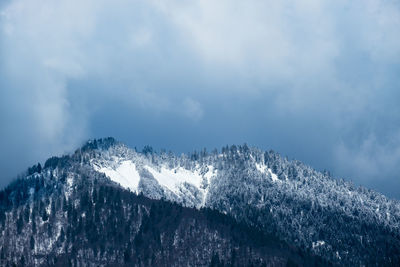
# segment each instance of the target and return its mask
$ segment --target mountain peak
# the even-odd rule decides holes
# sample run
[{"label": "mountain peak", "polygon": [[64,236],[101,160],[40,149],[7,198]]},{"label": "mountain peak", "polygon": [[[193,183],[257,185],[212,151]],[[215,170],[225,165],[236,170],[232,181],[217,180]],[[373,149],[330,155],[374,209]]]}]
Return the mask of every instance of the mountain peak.
[{"label": "mountain peak", "polygon": [[115,138],[111,137],[105,137],[107,138],[94,139],[88,140],[81,148],[80,147],[81,151],[95,150],[97,149],[106,150],[118,144],[121,144]]}]

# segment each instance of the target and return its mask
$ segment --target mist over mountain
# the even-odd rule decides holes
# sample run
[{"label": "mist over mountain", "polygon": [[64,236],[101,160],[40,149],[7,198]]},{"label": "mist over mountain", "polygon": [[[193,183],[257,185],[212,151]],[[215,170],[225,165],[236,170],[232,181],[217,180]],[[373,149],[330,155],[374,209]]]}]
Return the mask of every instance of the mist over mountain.
[{"label": "mist over mountain", "polygon": [[342,177],[400,200],[400,74],[400,6],[398,0],[339,0],[333,1],[251,0],[243,1],[221,0],[166,1],[154,0],[1,0],[0,6],[0,169],[4,175],[0,181],[0,187],[6,186],[14,176],[26,167],[55,155],[72,152],[88,138],[112,136],[133,147],[149,144],[158,149],[164,147],[178,153],[206,147],[210,150],[223,145],[247,143],[263,149],[273,149],[322,170],[329,169],[335,176]]},{"label": "mist over mountain", "polygon": [[83,266],[188,266],[308,266],[315,265],[398,266],[400,262],[400,203],[370,189],[355,186],[349,182],[331,177],[328,171],[320,172],[296,160],[289,160],[272,151],[265,151],[245,145],[234,145],[209,152],[205,150],[179,155],[165,151],[155,151],[148,145],[141,152],[128,147],[112,138],[90,140],[73,154],[50,158],[43,164],[34,165],[23,175],[0,192],[0,260],[2,265],[37,266],[57,265]]}]

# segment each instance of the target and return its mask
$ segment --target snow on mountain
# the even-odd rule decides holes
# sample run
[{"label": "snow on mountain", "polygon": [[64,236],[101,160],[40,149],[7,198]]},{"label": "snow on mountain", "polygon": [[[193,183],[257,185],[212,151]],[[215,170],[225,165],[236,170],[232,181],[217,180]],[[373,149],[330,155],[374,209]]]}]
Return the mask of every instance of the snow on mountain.
[{"label": "snow on mountain", "polygon": [[256,162],[255,164],[257,169],[260,173],[266,174],[271,176],[272,181],[276,182],[279,181],[278,176],[274,173],[272,171],[269,167],[264,164],[261,164]]},{"label": "snow on mountain", "polygon": [[[195,207],[200,207],[204,206],[208,190],[208,186],[216,175],[218,171],[211,165],[201,165],[197,164],[193,169],[188,170],[180,166],[172,167],[164,163],[158,164],[151,163],[145,156],[134,151],[124,146],[118,146],[105,150],[100,150],[99,156],[90,160],[91,166],[97,171],[105,174],[108,178],[133,192],[139,193],[143,191],[141,184],[146,183],[146,179],[142,177],[150,178],[148,176],[156,181],[156,185],[166,193],[162,197],[175,201],[188,203],[187,197],[197,198]],[[199,194],[193,196],[193,189]],[[187,190],[189,188],[192,190]]]},{"label": "snow on mountain", "polygon": [[103,167],[98,165],[94,163],[93,166],[95,170],[103,173],[113,181],[119,184],[125,188],[129,189],[133,192],[138,193],[138,187],[140,179],[140,176],[136,168],[136,166],[133,162],[129,160],[123,161],[114,168],[108,167]]},{"label": "snow on mountain", "polygon": [[203,190],[200,187],[203,177],[199,174],[197,170],[192,171],[186,170],[181,167],[172,169],[169,169],[163,166],[158,170],[149,166],[144,166],[153,176],[158,182],[162,186],[177,194],[179,193],[179,188],[182,184],[187,183],[194,186],[197,190]]},{"label": "snow on mountain", "polygon": [[[104,233],[94,226],[103,221],[96,214],[105,212],[110,220],[104,227],[115,227],[114,232],[125,228],[124,224],[115,225],[116,212],[126,212],[127,226],[140,227],[131,222],[148,213],[145,225],[150,222],[158,223],[157,216],[162,213],[167,200],[200,212],[208,208],[219,214],[226,214],[234,221],[258,230],[267,235],[271,234],[301,250],[310,252],[338,265],[351,266],[400,266],[400,203],[376,192],[330,176],[328,172],[320,172],[296,160],[289,160],[272,151],[264,151],[244,145],[240,146],[223,147],[221,152],[215,151],[208,153],[204,150],[178,156],[171,153],[162,152],[156,153],[149,147],[140,152],[129,148],[111,138],[90,141],[72,154],[48,159],[43,168],[38,164],[28,169],[26,177],[18,180],[0,193],[0,225],[7,228],[0,237],[3,243],[10,241],[7,254],[16,252],[32,260],[24,246],[19,246],[20,238],[37,254],[44,255],[56,249],[67,248],[66,239],[73,243],[72,234],[87,230],[90,237],[95,238],[93,230]],[[151,213],[147,207],[141,211],[125,205],[135,196],[139,202],[144,198],[163,204]],[[187,225],[181,231],[190,235],[193,228]],[[11,240],[7,234],[16,232],[19,236]],[[141,237],[133,243],[143,242],[142,233],[135,232]],[[31,215],[37,223],[28,226],[32,221]],[[101,205],[107,205],[107,209],[102,210]],[[189,235],[186,240],[193,243]],[[120,201],[123,194],[126,200]],[[0,243],[0,255],[3,250]],[[92,258],[99,258],[94,253]],[[119,203],[111,205],[114,200]],[[48,237],[42,238],[44,232]],[[25,238],[26,233],[32,236]],[[76,210],[80,205],[81,211]],[[164,222],[166,226],[171,222]],[[163,239],[162,235],[157,243]]]},{"label": "snow on mountain", "polygon": [[[188,206],[204,207],[206,203],[209,187],[213,179],[217,177],[218,169],[213,165],[214,163],[197,162],[189,168],[185,168],[179,165],[168,163],[168,159],[157,162],[153,162],[145,155],[137,152],[121,144],[102,150],[97,150],[98,155],[90,160],[90,164],[95,170],[105,174],[108,178],[133,192],[140,193],[143,191],[140,184],[147,183],[143,176],[149,178],[148,176],[156,181],[156,190],[162,189],[164,198],[186,204]],[[271,179],[272,182],[281,182],[277,175],[264,163],[257,162],[253,159],[253,166],[261,175],[265,175],[266,179]],[[223,155],[216,155],[217,159]]]},{"label": "snow on mountain", "polygon": [[[29,171],[27,175],[10,184],[5,190],[0,191],[0,266],[184,266],[286,266],[290,264],[300,266],[320,266],[327,262],[311,253],[294,247],[272,235],[237,222],[231,217],[210,209],[185,208],[180,205],[166,201],[150,199],[128,191],[114,183],[103,174],[88,166],[88,155],[79,152],[71,156],[49,159],[44,170],[36,166]],[[140,172],[130,161],[114,159],[109,164],[117,163],[110,174],[119,181],[126,182],[120,175],[134,176]],[[132,185],[140,189],[137,180]],[[144,171],[142,181],[147,179]],[[108,172],[111,168],[103,170]]]},{"label": "snow on mountain", "polygon": [[[339,260],[351,264],[374,261],[367,251],[376,250],[381,258],[389,259],[400,245],[400,203],[371,190],[361,187],[356,187],[351,183],[331,177],[328,172],[320,172],[296,160],[291,161],[272,151],[267,152],[245,146],[224,147],[221,152],[208,153],[204,151],[177,156],[172,153],[155,153],[151,150],[139,152],[113,140],[103,140],[93,143],[89,142],[79,153],[94,170],[104,174],[110,179],[125,188],[153,199],[165,199],[189,207],[207,207],[232,216],[239,221],[265,229],[265,231],[277,233],[286,241],[311,250],[323,257],[333,261]],[[383,249],[382,242],[390,249]]]}]

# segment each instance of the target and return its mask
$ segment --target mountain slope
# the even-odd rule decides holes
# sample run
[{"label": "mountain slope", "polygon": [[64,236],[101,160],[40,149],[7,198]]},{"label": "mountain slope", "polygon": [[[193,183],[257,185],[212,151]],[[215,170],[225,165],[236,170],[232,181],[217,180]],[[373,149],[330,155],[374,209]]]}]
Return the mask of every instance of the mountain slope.
[{"label": "mountain slope", "polygon": [[209,209],[196,210],[161,200],[152,200],[125,190],[108,179],[104,175],[76,162],[76,158],[65,157],[57,160],[53,158],[53,163],[57,162],[58,168],[34,168],[35,172],[26,178],[17,180],[0,193],[1,224],[0,229],[0,258],[1,266],[44,266],[52,265],[61,266],[202,266],[222,266],[226,265],[241,266],[247,265],[260,266],[284,266],[291,263],[301,265],[320,264],[325,262],[320,259],[290,246],[271,235],[237,222],[230,217]]},{"label": "mountain slope", "polygon": [[[105,173],[109,178],[124,185],[124,181],[136,181],[126,187],[154,199],[167,199],[191,207],[208,207],[230,215],[238,220],[263,229],[268,233],[275,232],[284,239],[306,250],[310,250],[325,258],[340,264],[397,264],[400,259],[400,205],[398,201],[388,199],[380,194],[362,187],[356,188],[350,183],[330,177],[329,173],[321,173],[297,161],[289,161],[273,151],[266,152],[244,146],[224,147],[220,153],[216,152],[209,154],[204,151],[188,155],[176,156],[171,153],[153,153],[150,147],[139,153],[111,139],[103,139],[87,143],[80,151],[95,170]],[[126,173],[127,169],[136,171],[133,179]]]},{"label": "mountain slope", "polygon": [[[201,208],[210,208],[232,217],[236,223],[243,224],[267,236],[276,236],[297,249],[285,255],[297,255],[296,263],[303,265],[306,259],[316,260],[315,254],[330,262],[340,265],[400,265],[400,205],[398,201],[388,199],[382,195],[362,187],[356,188],[350,183],[330,177],[328,173],[321,173],[297,161],[291,161],[272,151],[267,152],[245,146],[224,147],[221,152],[208,153],[204,150],[187,155],[178,156],[167,152],[155,153],[149,146],[139,153],[110,138],[90,141],[70,156],[54,157],[47,160],[43,170],[37,166],[30,168],[27,180],[45,176],[43,181],[52,181],[55,176],[62,189],[59,194],[64,195],[67,200],[77,193],[76,183],[83,184],[83,188],[94,188],[91,184],[98,183],[116,188],[131,195],[139,194],[155,201],[171,201],[188,208],[194,212]],[[0,213],[0,219],[6,217],[3,230],[9,228],[11,224],[19,218],[19,212]],[[5,207],[11,205],[8,199],[15,196],[12,189],[6,189],[0,196],[0,201],[6,199]],[[85,198],[78,194],[75,198],[74,206],[79,205]],[[32,198],[32,190],[36,191],[36,185],[27,189],[26,197]],[[260,256],[243,257],[250,260],[262,258],[266,255],[261,252]],[[53,214],[50,200],[46,205],[49,214]],[[219,254],[227,263],[226,250]],[[45,192],[54,188],[44,182]],[[279,265],[291,257],[280,257]],[[11,206],[20,207],[19,200]],[[93,198],[88,206],[95,206]],[[185,223],[185,231],[192,228]],[[66,226],[72,221],[62,221]],[[53,242],[46,245],[54,248]]]}]

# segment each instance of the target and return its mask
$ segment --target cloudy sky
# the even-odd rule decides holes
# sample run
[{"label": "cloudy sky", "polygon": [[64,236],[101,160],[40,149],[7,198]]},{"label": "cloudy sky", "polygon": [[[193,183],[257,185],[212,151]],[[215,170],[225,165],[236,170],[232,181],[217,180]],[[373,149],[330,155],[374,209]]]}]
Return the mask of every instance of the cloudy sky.
[{"label": "cloudy sky", "polygon": [[336,175],[400,199],[400,3],[394,0],[301,0],[194,1],[154,0],[3,0],[0,5],[0,187],[4,185],[27,167],[50,156],[71,152],[89,138],[112,136],[132,146],[142,147],[148,143],[157,149],[164,148],[181,153],[204,147],[210,149],[228,144],[247,144],[266,149],[273,149],[290,158],[296,158],[320,170],[327,169]]}]

